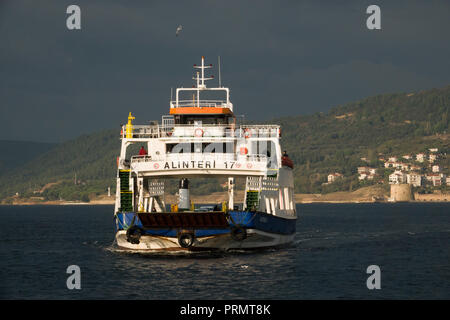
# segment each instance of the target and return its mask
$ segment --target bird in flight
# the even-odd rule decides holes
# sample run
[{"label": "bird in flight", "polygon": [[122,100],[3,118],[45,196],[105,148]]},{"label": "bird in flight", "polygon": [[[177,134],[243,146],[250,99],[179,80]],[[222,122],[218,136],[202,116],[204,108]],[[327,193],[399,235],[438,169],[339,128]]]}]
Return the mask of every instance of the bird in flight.
[{"label": "bird in flight", "polygon": [[182,30],[182,25],[179,25],[176,30],[176,36],[178,36]]}]

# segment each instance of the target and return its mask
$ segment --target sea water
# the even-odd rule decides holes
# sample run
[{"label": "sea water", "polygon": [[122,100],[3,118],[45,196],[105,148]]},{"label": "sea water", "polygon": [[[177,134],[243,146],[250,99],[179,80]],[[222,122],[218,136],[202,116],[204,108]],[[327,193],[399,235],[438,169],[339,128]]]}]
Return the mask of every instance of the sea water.
[{"label": "sea water", "polygon": [[[160,254],[139,254],[115,249],[114,242],[113,206],[0,206],[1,229],[0,234],[0,298],[5,299],[450,299],[450,203],[398,203],[388,204],[376,203],[371,204],[307,204],[297,205],[299,216],[295,241],[286,248],[251,251],[213,252],[180,255]],[[70,274],[65,272],[70,265],[79,265],[81,290],[68,290],[66,283]],[[366,283],[368,278],[367,268],[372,265],[380,266],[380,289],[369,290]]]}]

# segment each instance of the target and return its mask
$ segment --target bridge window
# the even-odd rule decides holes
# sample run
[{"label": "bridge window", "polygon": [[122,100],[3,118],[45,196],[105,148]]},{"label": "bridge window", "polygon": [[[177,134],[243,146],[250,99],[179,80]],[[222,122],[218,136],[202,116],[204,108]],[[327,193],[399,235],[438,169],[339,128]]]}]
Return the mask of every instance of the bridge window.
[{"label": "bridge window", "polygon": [[229,142],[227,143],[190,143],[166,144],[166,153],[191,153],[195,152],[210,153],[234,153],[234,142]]}]

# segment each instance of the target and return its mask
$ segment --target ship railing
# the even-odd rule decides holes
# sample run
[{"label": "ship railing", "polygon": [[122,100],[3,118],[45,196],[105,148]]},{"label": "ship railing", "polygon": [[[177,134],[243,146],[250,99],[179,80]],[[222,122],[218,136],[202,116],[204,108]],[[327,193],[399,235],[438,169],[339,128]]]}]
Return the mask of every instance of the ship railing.
[{"label": "ship railing", "polygon": [[177,101],[171,101],[170,104],[170,108],[191,107],[206,107],[223,108],[227,108],[232,109],[232,104],[227,102],[226,100],[198,100],[200,101],[194,100],[178,100],[178,104]]},{"label": "ship railing", "polygon": [[277,138],[281,136],[280,131],[280,126],[276,125],[242,125],[238,126],[231,124],[178,124],[167,126],[156,124],[151,125],[133,125],[131,134],[127,134],[126,126],[122,127],[121,137],[129,139],[169,138],[187,137],[192,138],[213,138],[217,137],[250,138]]}]

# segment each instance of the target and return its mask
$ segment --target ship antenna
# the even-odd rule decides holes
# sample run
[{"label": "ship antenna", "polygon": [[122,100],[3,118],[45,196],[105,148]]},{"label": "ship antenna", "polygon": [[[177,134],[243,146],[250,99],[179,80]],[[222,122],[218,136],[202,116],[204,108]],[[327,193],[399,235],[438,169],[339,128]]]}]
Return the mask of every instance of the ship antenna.
[{"label": "ship antenna", "polygon": [[221,69],[220,56],[218,56],[218,75],[219,83],[219,87],[223,87],[221,85]]}]

